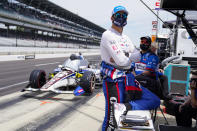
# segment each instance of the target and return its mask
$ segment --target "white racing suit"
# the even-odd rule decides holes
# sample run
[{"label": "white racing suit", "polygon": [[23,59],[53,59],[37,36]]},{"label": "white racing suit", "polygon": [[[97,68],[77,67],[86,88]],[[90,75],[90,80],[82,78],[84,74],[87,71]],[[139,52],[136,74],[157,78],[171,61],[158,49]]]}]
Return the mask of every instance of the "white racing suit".
[{"label": "white racing suit", "polygon": [[[131,62],[136,62],[140,61],[141,56],[140,52],[136,50],[130,39],[125,35],[118,32],[112,28],[103,33],[101,41],[101,56],[102,62],[101,73],[104,77],[103,82],[103,90],[105,98],[105,116],[102,127],[102,131],[106,131],[109,127],[112,129],[118,125],[114,125],[114,123],[112,119],[111,112],[113,107],[111,106],[113,102],[123,103],[128,102],[132,110],[142,110],[153,109],[159,106],[160,102],[159,98],[152,93],[148,90],[143,88],[139,88],[139,86],[137,85],[134,77],[133,74],[126,73],[125,69],[126,70],[130,69],[131,65]],[[141,99],[137,98],[137,100],[134,99],[129,102],[125,100],[126,93],[129,91],[133,92],[133,90],[138,91],[142,90],[142,94]],[[129,74],[127,78],[127,75],[124,74]],[[125,79],[129,78],[129,80]]]}]

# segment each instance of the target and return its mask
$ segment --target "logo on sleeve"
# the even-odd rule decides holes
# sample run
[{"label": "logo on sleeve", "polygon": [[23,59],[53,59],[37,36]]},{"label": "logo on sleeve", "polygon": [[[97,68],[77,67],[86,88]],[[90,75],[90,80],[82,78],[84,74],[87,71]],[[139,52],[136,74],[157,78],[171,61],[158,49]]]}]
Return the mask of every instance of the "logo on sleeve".
[{"label": "logo on sleeve", "polygon": [[112,49],[115,50],[119,49],[118,48],[116,45],[112,45]]}]

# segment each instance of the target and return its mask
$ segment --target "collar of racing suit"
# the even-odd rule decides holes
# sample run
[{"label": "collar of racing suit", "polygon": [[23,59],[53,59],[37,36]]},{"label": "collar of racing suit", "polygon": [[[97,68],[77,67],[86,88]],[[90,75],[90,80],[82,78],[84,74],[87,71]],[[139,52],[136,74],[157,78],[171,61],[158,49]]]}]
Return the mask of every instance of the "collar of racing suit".
[{"label": "collar of racing suit", "polygon": [[122,33],[118,32],[118,31],[111,27],[109,30],[114,33],[118,35],[122,36]]},{"label": "collar of racing suit", "polygon": [[145,53],[156,54],[154,53],[149,49],[150,50],[144,51],[145,52],[140,51],[141,54],[147,54]]}]

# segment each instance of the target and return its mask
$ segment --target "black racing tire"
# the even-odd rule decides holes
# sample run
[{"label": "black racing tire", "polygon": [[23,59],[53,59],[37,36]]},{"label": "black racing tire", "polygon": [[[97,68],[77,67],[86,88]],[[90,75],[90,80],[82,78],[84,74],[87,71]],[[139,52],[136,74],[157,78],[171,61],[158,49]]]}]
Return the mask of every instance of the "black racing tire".
[{"label": "black racing tire", "polygon": [[94,73],[90,71],[86,71],[80,79],[79,85],[83,88],[86,93],[91,94],[92,94],[95,87],[96,78]]},{"label": "black racing tire", "polygon": [[29,80],[30,84],[32,82],[34,77],[33,78],[34,74],[39,70],[33,70],[30,75]]},{"label": "black racing tire", "polygon": [[31,88],[39,89],[40,88],[46,83],[46,74],[44,70],[33,70],[30,75],[30,76],[29,80]]}]

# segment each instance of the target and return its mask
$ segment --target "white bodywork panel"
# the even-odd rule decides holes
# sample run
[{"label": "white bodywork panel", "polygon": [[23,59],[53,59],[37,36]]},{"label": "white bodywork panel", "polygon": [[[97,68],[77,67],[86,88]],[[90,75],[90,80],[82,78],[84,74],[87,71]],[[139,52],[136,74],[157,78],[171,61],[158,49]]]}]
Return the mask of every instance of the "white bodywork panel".
[{"label": "white bodywork panel", "polygon": [[75,74],[74,76],[72,75],[76,73],[70,73],[67,71],[63,71],[58,73],[57,73],[53,78],[44,85],[44,86],[40,89],[44,91],[45,90],[53,90],[60,87],[64,86],[75,85],[76,83],[74,77],[75,79]]},{"label": "white bodywork panel", "polygon": [[[176,55],[180,54],[183,57],[197,57],[197,48],[195,44],[193,42],[186,30],[187,29],[178,29],[177,44],[177,48],[176,48],[177,50]],[[193,30],[196,32],[197,30]]]}]

